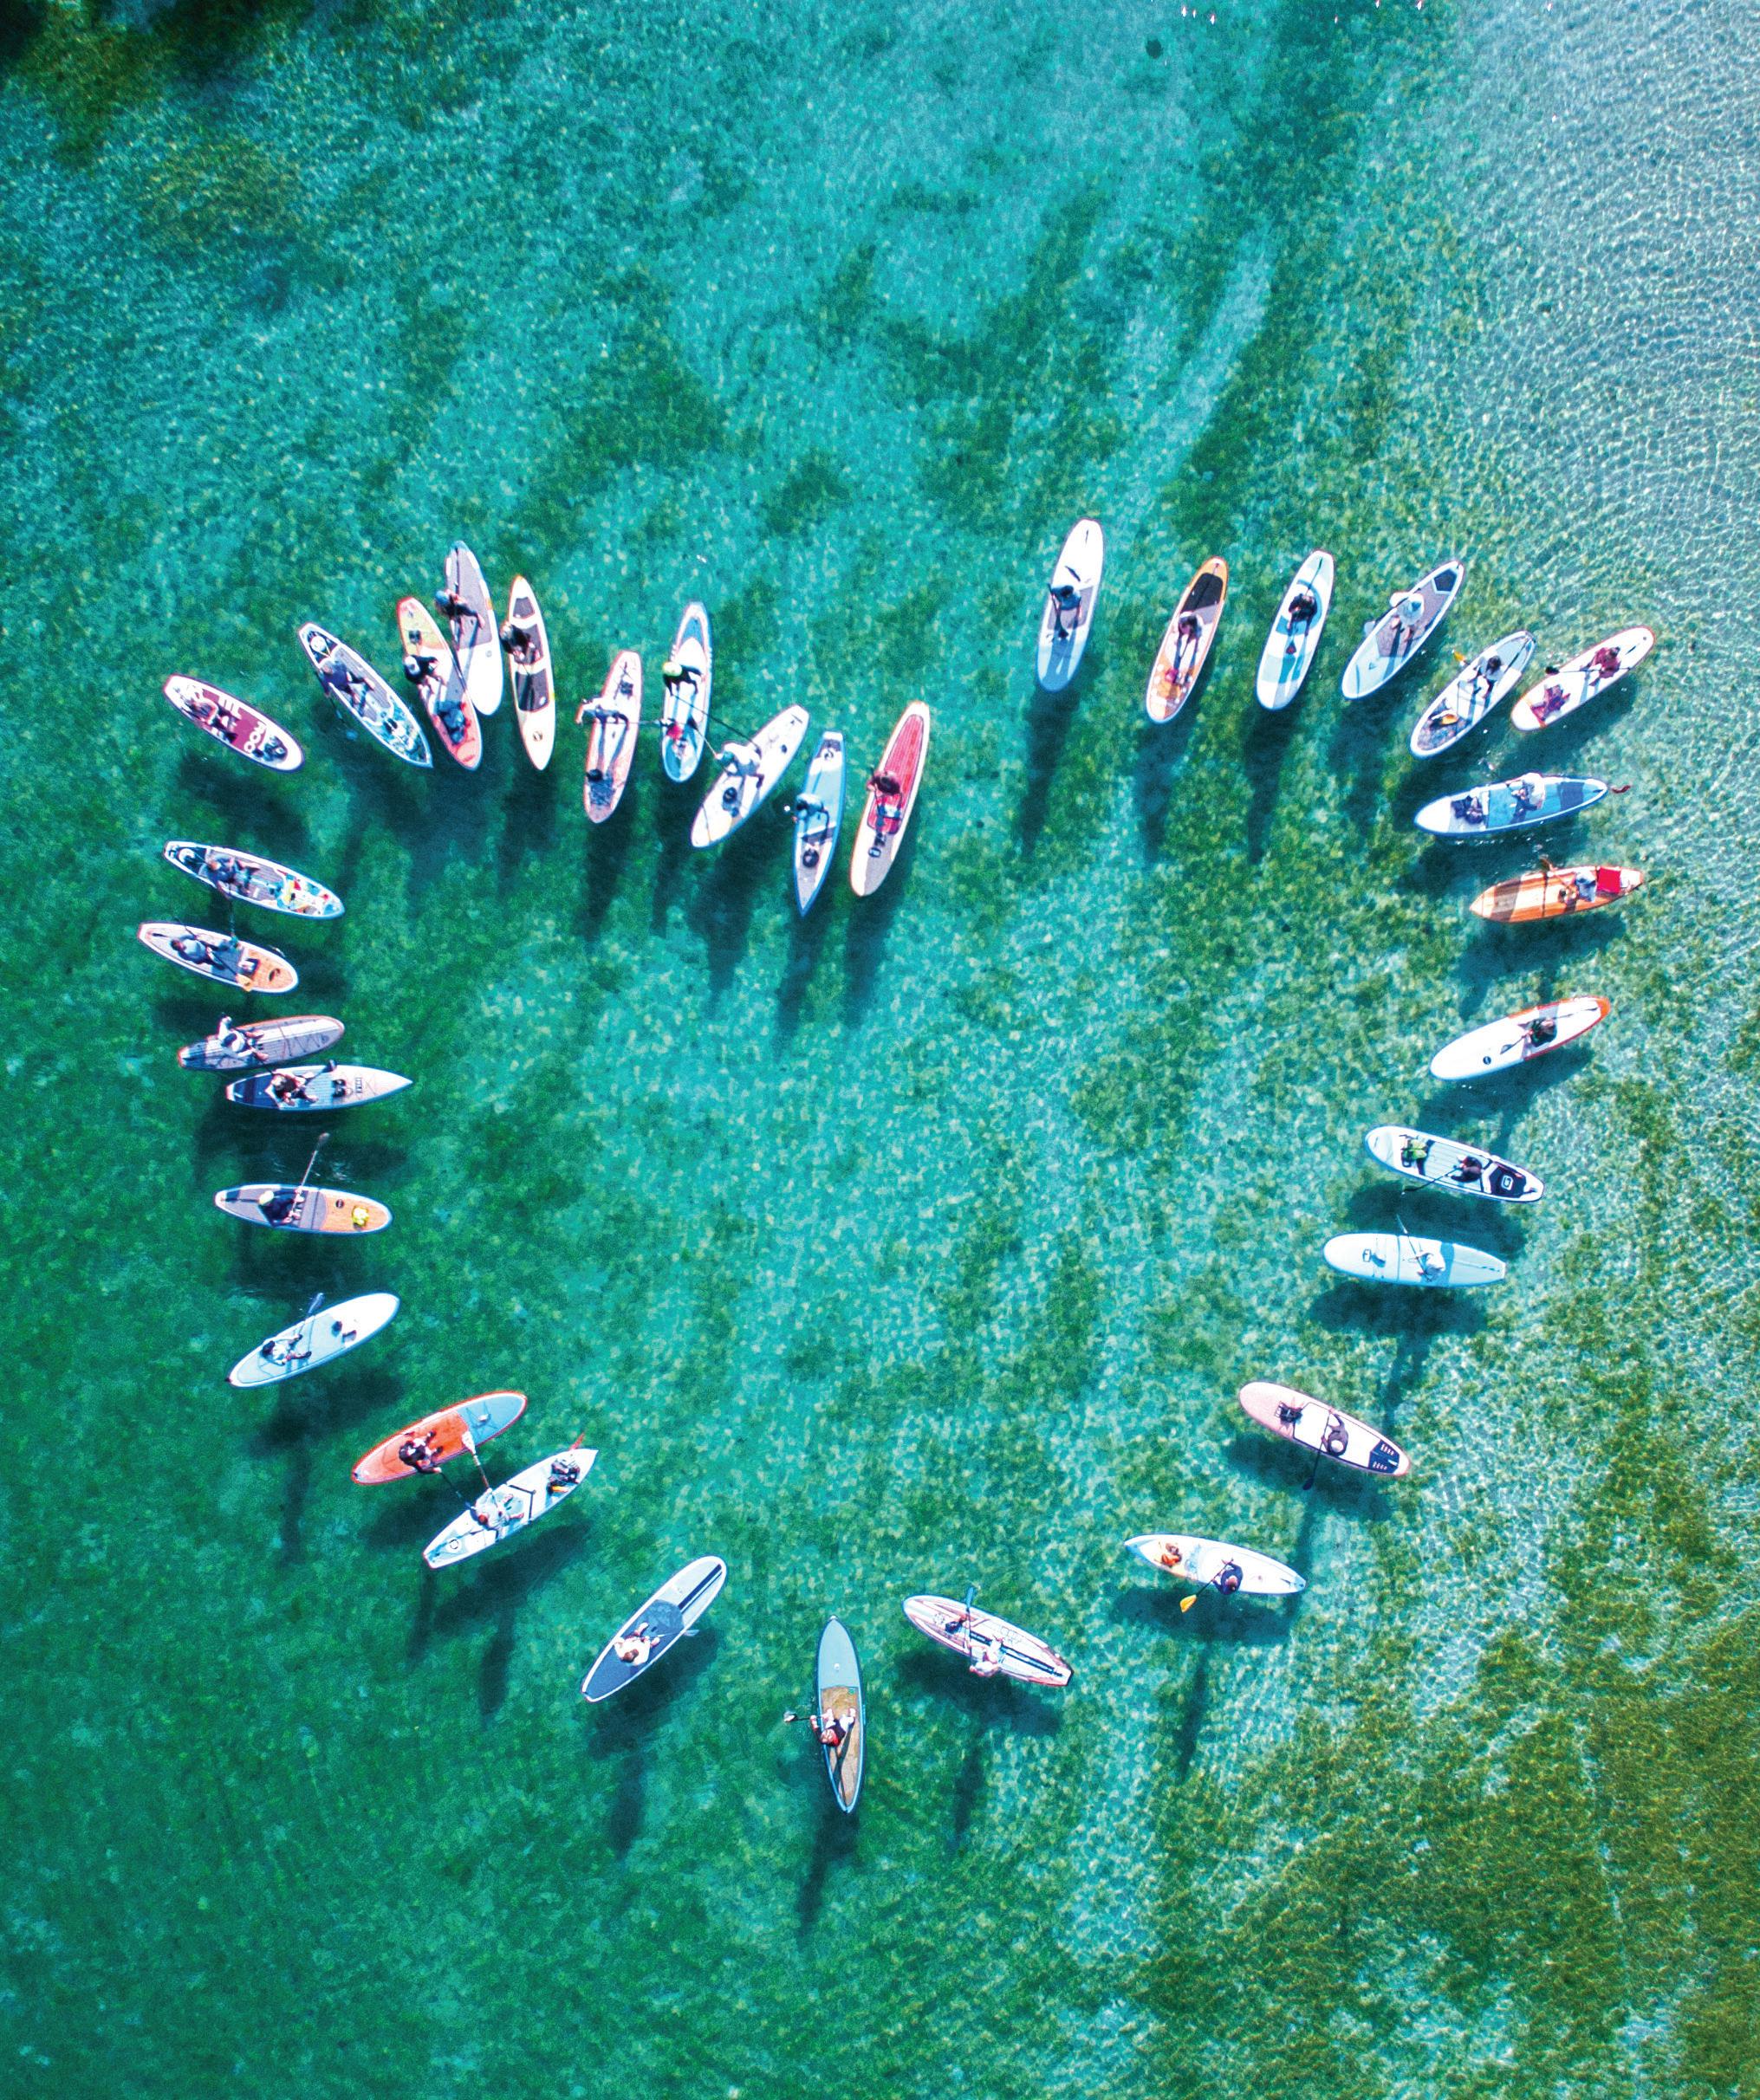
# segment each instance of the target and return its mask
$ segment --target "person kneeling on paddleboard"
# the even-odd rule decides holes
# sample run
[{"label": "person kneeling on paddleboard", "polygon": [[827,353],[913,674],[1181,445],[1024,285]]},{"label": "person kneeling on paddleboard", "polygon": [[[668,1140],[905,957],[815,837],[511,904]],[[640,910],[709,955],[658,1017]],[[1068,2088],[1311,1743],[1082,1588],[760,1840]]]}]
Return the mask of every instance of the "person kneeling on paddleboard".
[{"label": "person kneeling on paddleboard", "polygon": [[1051,586],[1049,595],[1054,612],[1052,636],[1055,640],[1068,640],[1073,637],[1078,621],[1081,605],[1081,593],[1068,582]]},{"label": "person kneeling on paddleboard", "polygon": [[277,1187],[268,1190],[257,1199],[260,1210],[267,1222],[273,1225],[283,1225],[291,1217],[297,1205],[301,1191],[296,1189]]},{"label": "person kneeling on paddleboard", "polygon": [[1214,1579],[1213,1585],[1221,1595],[1231,1596],[1241,1588],[1244,1572],[1238,1565],[1231,1559],[1224,1564]]},{"label": "person kneeling on paddleboard", "polygon": [[417,1474],[426,1475],[438,1474],[443,1464],[436,1452],[432,1432],[429,1431],[408,1438],[398,1448],[398,1461]]},{"label": "person kneeling on paddleboard", "polygon": [[1000,1673],[1002,1666],[1001,1643],[990,1636],[972,1631],[968,1637],[971,1652],[969,1662],[970,1672],[983,1678],[993,1677]]},{"label": "person kneeling on paddleboard", "polygon": [[1523,1034],[1529,1047],[1535,1048],[1542,1047],[1554,1040],[1557,1034],[1556,1020],[1545,1013],[1536,1015],[1523,1026]]}]

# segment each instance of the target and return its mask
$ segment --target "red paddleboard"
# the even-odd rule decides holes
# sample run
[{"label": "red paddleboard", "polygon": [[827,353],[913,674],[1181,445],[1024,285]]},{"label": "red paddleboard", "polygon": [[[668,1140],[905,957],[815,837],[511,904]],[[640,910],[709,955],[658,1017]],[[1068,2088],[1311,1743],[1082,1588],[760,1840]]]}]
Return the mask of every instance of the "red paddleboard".
[{"label": "red paddleboard", "polygon": [[478,1449],[518,1420],[527,1406],[527,1397],[516,1391],[497,1391],[475,1397],[433,1413],[401,1429],[369,1450],[354,1467],[351,1477],[360,1484],[379,1484],[432,1470],[467,1451],[466,1432]]},{"label": "red paddleboard", "polygon": [[850,876],[853,891],[859,897],[875,893],[890,871],[910,821],[922,780],[932,723],[928,705],[919,701],[911,703],[895,725],[880,763],[867,782],[865,803],[852,858]]}]

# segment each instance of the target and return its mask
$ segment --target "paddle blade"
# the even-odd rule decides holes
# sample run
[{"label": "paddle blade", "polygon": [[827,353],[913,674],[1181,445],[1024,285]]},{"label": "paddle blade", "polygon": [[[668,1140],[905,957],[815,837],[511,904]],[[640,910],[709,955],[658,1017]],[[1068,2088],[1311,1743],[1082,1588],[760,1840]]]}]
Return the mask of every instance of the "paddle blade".
[{"label": "paddle blade", "polygon": [[474,1456],[477,1455],[477,1446],[470,1425],[468,1422],[461,1425],[461,1442],[463,1449],[467,1453]]},{"label": "paddle blade", "polygon": [[1191,1610],[1198,1600],[1195,1593],[1180,1599],[1179,1609],[1182,1614]]}]

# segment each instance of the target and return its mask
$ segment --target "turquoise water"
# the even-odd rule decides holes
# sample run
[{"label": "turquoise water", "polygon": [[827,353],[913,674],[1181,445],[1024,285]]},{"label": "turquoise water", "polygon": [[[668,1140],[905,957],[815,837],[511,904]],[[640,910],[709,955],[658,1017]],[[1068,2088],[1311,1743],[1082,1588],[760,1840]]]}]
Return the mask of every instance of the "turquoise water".
[{"label": "turquoise water", "polygon": [[[1753,24],[1695,4],[1273,7],[581,10],[47,3],[0,35],[11,820],[3,832],[15,1110],[3,1131],[10,1758],[1,2084],[22,2093],[768,2094],[1746,2095],[1760,2091],[1755,1445],[1744,1414],[1760,1317],[1756,1253],[1755,727]],[[689,596],[711,607],[721,711],[741,728],[799,698],[867,765],[906,699],[936,710],[913,844],[871,905],[838,880],[797,927],[777,821],[702,857],[650,750],[617,822],[588,836],[573,725],[540,779],[503,708],[481,775],[411,774],[332,715],[292,639],[315,617],[391,667],[396,597],[432,589],[454,536],[537,583],[570,702],[626,644],[656,663]],[[171,1060],[219,1007],[133,943],[137,919],[205,911],[157,850],[172,834],[276,853],[343,891],[338,925],[242,920],[300,962],[299,1007],[346,1018],[345,1051],[418,1084],[336,1125],[324,1174],[393,1206],[388,1234],[341,1248],[245,1232],[211,1210],[214,1189],[303,1163],[310,1132],[263,1127]],[[1530,744],[1499,723],[1425,769],[1404,737],[1454,659],[1435,647],[1387,701],[1344,710],[1338,674],[1385,594],[1451,551],[1472,565],[1445,640],[1465,650],[1525,621],[1549,661],[1638,619],[1661,640],[1627,688]],[[1567,928],[1479,929],[1465,901],[1526,853],[1420,845],[1408,818],[1426,796],[1530,758],[1632,785],[1560,842],[1649,871],[1632,904]],[[352,1486],[359,1451],[415,1414],[502,1384],[531,1395],[496,1474],[582,1434],[603,1455],[546,1528],[443,1580],[419,1565],[447,1492]],[[1468,1215],[1373,1176],[1361,1131],[1400,1118],[1477,1137],[1548,1179],[1533,1215]],[[1409,1482],[1322,1478],[1245,1427],[1232,1395],[1247,1377],[1285,1377],[1386,1425],[1415,1455]],[[910,1633],[898,1599],[971,1583],[1075,1663],[1062,1695],[980,1685]],[[705,1551],[732,1571],[701,1637],[623,1701],[589,1713],[575,1688],[604,1638],[666,1572]],[[1466,1099],[1427,1080],[1432,1048],[1536,996],[1584,989],[1615,1001],[1592,1044]],[[1508,1258],[1497,1291],[1415,1303],[1333,1280],[1320,1243],[1400,1216]],[[819,1625],[835,1611],[866,1659],[874,1744],[861,1815],[838,1819],[800,1727]],[[231,1392],[225,1368],[321,1288],[402,1294],[385,1337],[276,1396]],[[1093,509],[1110,541],[1095,639],[1068,704],[1035,698],[1030,654],[1044,577],[1069,522]],[[1159,1526],[1240,1539],[1309,1575],[1294,1605],[1175,1602],[1119,1543]],[[1233,594],[1205,686],[1170,732],[1141,723],[1146,665],[1180,586],[1220,551]],[[1340,561],[1333,624],[1297,709],[1262,717],[1250,679],[1283,580],[1315,543]],[[250,772],[176,722],[156,690],[181,669],[258,700],[311,749],[291,781]]]}]

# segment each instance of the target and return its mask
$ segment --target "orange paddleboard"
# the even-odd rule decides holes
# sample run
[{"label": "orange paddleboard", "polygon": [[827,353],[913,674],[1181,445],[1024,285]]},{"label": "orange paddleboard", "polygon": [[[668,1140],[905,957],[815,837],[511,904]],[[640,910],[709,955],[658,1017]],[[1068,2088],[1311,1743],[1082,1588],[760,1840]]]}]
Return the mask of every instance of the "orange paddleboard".
[{"label": "orange paddleboard", "polygon": [[1196,572],[1168,625],[1152,669],[1146,694],[1146,710],[1150,720],[1159,723],[1173,720],[1195,689],[1214,643],[1226,600],[1229,576],[1226,561],[1214,556]]},{"label": "orange paddleboard", "polygon": [[1482,919],[1496,924],[1519,924],[1594,910],[1621,900],[1641,886],[1646,878],[1640,871],[1611,865],[1587,865],[1560,868],[1549,865],[1493,885],[1472,900],[1470,909]]},{"label": "orange paddleboard", "polygon": [[[430,1470],[466,1452],[466,1432],[478,1449],[512,1425],[526,1410],[527,1397],[519,1392],[497,1391],[474,1397],[427,1416],[399,1430],[369,1450],[353,1468],[352,1479],[361,1484],[380,1484]],[[420,1446],[421,1465],[409,1462],[418,1455]]]}]

